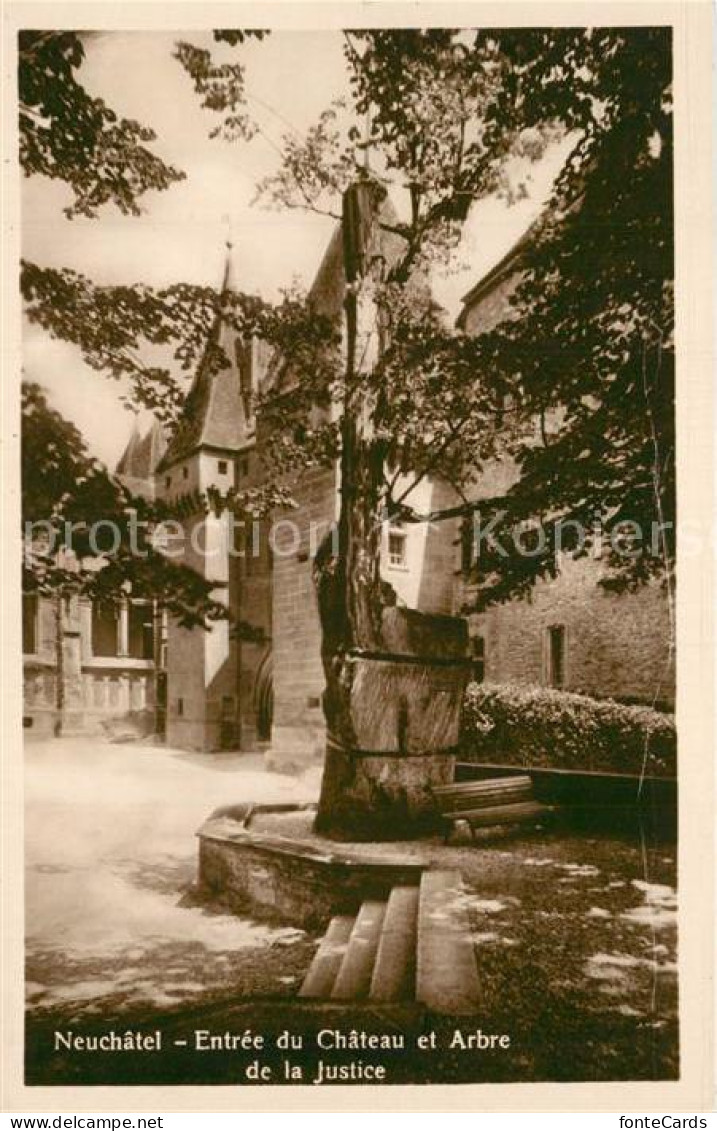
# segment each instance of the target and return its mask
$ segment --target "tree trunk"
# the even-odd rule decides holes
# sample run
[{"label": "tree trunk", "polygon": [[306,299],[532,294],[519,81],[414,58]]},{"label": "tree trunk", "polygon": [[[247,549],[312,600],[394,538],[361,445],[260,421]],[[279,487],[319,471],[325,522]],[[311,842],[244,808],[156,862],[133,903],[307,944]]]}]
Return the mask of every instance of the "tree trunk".
[{"label": "tree trunk", "polygon": [[[466,660],[467,627],[464,621],[450,617],[428,617],[416,611],[397,608],[394,589],[380,578],[380,565],[384,502],[384,445],[373,438],[366,408],[353,406],[349,391],[342,421],[341,494],[337,552],[334,556],[328,537],[316,558],[314,569],[322,631],[322,658],[326,681],[323,703],[327,729],[327,749],[316,826],[317,832],[337,838],[359,840],[395,840],[434,831],[439,820],[430,787],[452,781],[461,707],[469,670]],[[348,287],[345,306],[347,329],[347,390],[356,388],[354,368],[357,336],[357,301],[355,288]]]},{"label": "tree trunk", "polygon": [[[431,788],[452,782],[462,703],[470,669],[466,661],[467,625],[459,618],[426,615],[394,605],[392,589],[379,581],[371,587],[366,582],[369,552],[366,542],[353,545],[344,586],[338,558],[316,563],[323,636],[322,655],[326,680],[323,705],[327,726],[327,747],[316,826],[319,833],[344,840],[399,840],[436,831],[440,823]],[[345,606],[347,636],[338,640]]]}]

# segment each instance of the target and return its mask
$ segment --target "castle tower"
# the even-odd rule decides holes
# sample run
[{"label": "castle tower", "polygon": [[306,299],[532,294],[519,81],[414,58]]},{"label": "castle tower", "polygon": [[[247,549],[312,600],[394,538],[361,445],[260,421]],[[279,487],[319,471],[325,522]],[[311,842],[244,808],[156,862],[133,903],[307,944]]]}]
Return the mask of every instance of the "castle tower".
[{"label": "castle tower", "polygon": [[[256,609],[241,561],[247,539],[243,527],[229,511],[205,514],[204,497],[213,487],[223,494],[244,485],[251,477],[255,432],[252,399],[258,380],[255,343],[245,343],[218,317],[188,394],[178,424],[157,469],[156,484],[157,497],[171,503],[181,502],[182,547],[174,546],[172,556],[217,585],[212,595],[229,609],[229,620],[214,622],[208,630],[184,628],[170,618],[167,631],[167,744],[202,751],[238,748],[252,744],[252,676],[269,644],[247,644],[236,629],[241,620],[267,632],[262,607]],[[232,246],[228,243],[223,285],[225,291],[234,288]],[[219,369],[213,361],[217,345],[225,353],[228,364]]]}]

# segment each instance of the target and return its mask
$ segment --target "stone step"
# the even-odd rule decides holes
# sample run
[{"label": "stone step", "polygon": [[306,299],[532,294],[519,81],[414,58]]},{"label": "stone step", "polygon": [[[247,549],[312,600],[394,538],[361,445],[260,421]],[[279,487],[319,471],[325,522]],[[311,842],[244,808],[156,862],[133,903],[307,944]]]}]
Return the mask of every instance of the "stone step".
[{"label": "stone step", "polygon": [[357,916],[330,996],[334,1000],[360,1000],[368,997],[377,950],[386,910],[386,902],[367,900],[361,906]]},{"label": "stone step", "polygon": [[377,951],[369,993],[370,1000],[385,1002],[412,1001],[415,997],[415,979],[419,886],[397,886],[392,889],[388,900]]},{"label": "stone step", "polygon": [[321,941],[297,996],[304,998],[328,998],[332,991],[337,974],[345,954],[350,936],[355,923],[355,916],[341,915],[332,918],[325,934]]},{"label": "stone step", "polygon": [[459,871],[437,871],[425,872],[421,881],[419,903],[416,984],[416,999],[432,1011],[443,1014],[456,1015],[472,1014],[478,1012],[481,1006],[478,973],[474,941],[464,890]]}]

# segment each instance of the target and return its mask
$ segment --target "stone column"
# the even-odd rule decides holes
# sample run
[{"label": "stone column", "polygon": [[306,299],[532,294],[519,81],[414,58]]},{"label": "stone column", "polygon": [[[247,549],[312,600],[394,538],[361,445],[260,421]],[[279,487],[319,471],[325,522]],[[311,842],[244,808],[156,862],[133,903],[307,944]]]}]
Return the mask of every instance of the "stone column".
[{"label": "stone column", "polygon": [[119,609],[118,632],[118,656],[125,657],[129,654],[129,613],[127,600],[123,600],[120,605]]}]

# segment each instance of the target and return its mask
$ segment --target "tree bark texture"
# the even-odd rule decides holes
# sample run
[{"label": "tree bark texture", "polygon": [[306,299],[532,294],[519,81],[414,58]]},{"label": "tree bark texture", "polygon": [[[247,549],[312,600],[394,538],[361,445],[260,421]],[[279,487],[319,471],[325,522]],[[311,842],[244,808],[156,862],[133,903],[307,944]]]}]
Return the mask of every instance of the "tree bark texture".
[{"label": "tree bark texture", "polygon": [[382,443],[373,438],[367,405],[352,401],[351,390],[355,388],[360,284],[356,262],[364,266],[368,258],[365,247],[351,260],[351,238],[345,236],[348,284],[345,303],[347,399],[342,420],[341,491],[337,554],[327,537],[315,560],[314,569],[322,631],[322,658],[326,682],[323,704],[327,728],[327,750],[316,826],[317,832],[337,838],[359,840],[396,840],[435,830],[439,819],[430,788],[452,781],[463,697],[470,670],[467,658],[467,624],[460,618],[427,615],[397,606],[395,591],[381,578],[380,569],[385,502],[385,451]]}]

